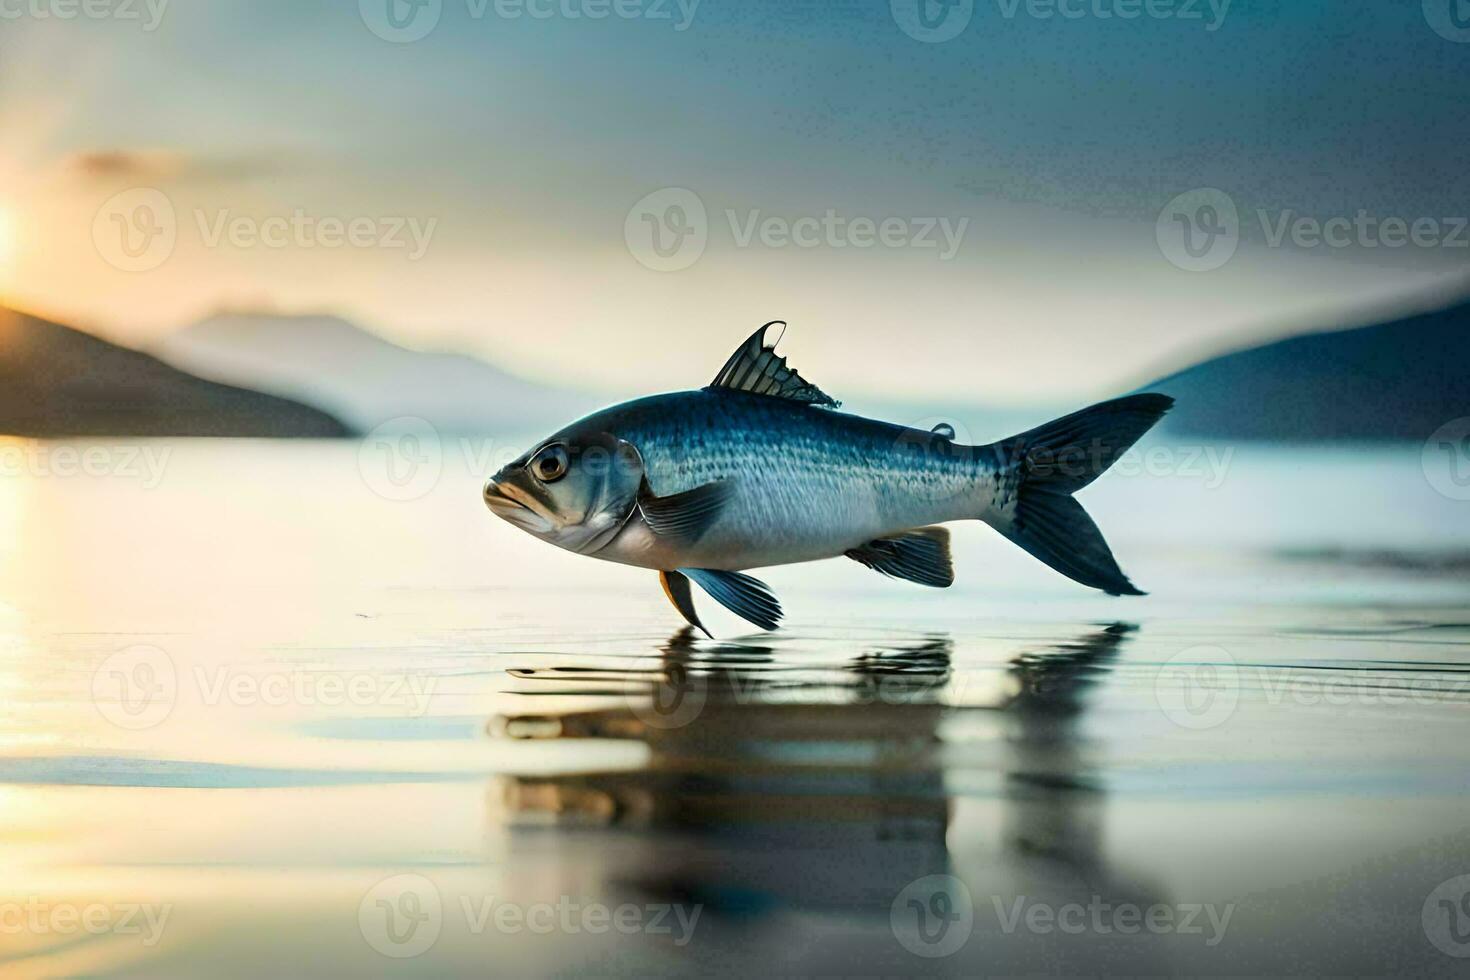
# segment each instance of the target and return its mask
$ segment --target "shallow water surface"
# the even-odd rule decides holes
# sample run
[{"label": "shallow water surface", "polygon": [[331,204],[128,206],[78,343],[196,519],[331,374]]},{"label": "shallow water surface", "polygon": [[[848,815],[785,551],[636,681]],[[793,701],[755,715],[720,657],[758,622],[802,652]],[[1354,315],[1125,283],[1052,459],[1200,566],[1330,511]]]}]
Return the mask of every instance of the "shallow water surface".
[{"label": "shallow water surface", "polygon": [[1081,496],[1147,598],[1096,598],[1051,573],[978,524],[955,528],[957,586],[941,593],[894,582],[844,560],[762,572],[787,605],[787,629],[753,636],[714,614],[719,641],[683,630],[651,574],[561,554],[494,520],[478,499],[492,444],[446,443],[428,457],[433,473],[386,470],[367,444],[146,443],[167,458],[156,481],[122,472],[62,477],[40,466],[0,481],[0,693],[0,963],[21,975],[96,973],[151,976],[472,972],[490,975],[1139,973],[1457,973],[1470,945],[1470,595],[1467,504],[1436,494],[1413,450],[1342,453],[1239,447],[1223,472],[1111,474]]}]

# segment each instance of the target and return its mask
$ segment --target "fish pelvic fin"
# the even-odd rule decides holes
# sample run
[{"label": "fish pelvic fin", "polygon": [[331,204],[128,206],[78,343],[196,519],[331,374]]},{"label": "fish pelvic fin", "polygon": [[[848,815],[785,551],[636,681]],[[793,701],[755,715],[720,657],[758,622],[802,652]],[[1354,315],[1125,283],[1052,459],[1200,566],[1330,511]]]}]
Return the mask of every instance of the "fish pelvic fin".
[{"label": "fish pelvic fin", "polygon": [[1171,408],[1174,399],[1160,394],[1141,394],[1105,401],[994,445],[1007,472],[1005,500],[991,502],[980,517],[1024,550],[1067,577],[1111,595],[1143,595],[1122,572],[1097,525],[1071,495],[1100,476]]},{"label": "fish pelvic fin", "polygon": [[689,578],[678,571],[659,571],[659,579],[666,596],[689,625],[699,630],[712,639],[712,635],[701,621],[693,604]]},{"label": "fish pelvic fin", "polygon": [[783,615],[780,603],[765,583],[739,572],[707,569],[681,568],[675,573],[693,580],[709,595],[732,613],[765,630],[776,630]]},{"label": "fish pelvic fin", "polygon": [[885,575],[927,586],[941,588],[949,587],[954,581],[949,532],[942,526],[920,528],[897,535],[872,540],[861,546],[844,552],[846,556]]},{"label": "fish pelvic fin", "polygon": [[639,508],[645,521],[656,535],[673,543],[687,545],[697,541],[718,517],[735,489],[734,480],[719,480],[673,495],[663,497],[655,496],[645,482],[638,499]]}]

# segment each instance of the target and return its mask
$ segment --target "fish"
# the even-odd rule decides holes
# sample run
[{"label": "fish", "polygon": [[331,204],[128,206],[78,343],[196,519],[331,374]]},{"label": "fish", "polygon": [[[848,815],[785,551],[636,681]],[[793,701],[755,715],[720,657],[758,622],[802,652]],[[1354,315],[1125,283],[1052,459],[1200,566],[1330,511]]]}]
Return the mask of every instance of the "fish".
[{"label": "fish", "polygon": [[947,523],[978,519],[1065,577],[1113,596],[1143,595],[1121,570],[1096,524],[1073,496],[1107,469],[1174,405],[1170,396],[1143,392],[1102,402],[998,442],[978,446],[957,442],[951,425],[925,430],[843,413],[838,403],[789,365],[769,336],[784,320],[764,324],[742,343],[705,388],[648,396],[596,412],[548,436],[494,474],[483,487],[483,500],[494,515],[541,540],[580,555],[656,571],[666,596],[685,621],[709,636],[693,602],[691,582],[727,610],[763,630],[776,630],[784,614],[779,599],[747,570],[844,557],[892,578],[943,589],[955,581]]}]

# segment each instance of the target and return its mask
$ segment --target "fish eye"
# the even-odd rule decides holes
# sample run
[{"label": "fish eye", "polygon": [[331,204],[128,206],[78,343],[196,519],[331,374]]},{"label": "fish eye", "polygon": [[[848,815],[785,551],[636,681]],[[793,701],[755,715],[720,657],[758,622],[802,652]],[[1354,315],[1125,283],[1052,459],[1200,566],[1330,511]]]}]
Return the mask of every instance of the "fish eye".
[{"label": "fish eye", "polygon": [[528,465],[534,476],[543,483],[552,483],[563,477],[568,469],[569,461],[566,449],[559,443],[544,448],[534,456]]}]

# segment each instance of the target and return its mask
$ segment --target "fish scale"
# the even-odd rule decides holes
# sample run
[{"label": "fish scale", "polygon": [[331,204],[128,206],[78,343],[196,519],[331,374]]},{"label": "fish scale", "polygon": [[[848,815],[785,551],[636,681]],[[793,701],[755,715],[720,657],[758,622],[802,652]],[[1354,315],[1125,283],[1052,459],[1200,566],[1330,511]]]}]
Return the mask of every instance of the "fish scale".
[{"label": "fish scale", "polygon": [[[931,433],[797,403],[712,389],[652,396],[596,414],[571,427],[615,431],[641,450],[651,490],[664,497],[719,480],[734,480],[735,491],[730,503],[692,549],[680,556],[686,565],[716,568],[749,568],[834,557],[861,543],[896,531],[975,515],[972,499],[989,494],[992,480],[971,448],[947,456],[938,451],[913,452],[909,447],[926,446],[941,438]],[[632,563],[655,567],[641,549],[615,549],[608,557],[616,561],[625,550]]]},{"label": "fish scale", "polygon": [[734,612],[765,628],[774,628],[782,611],[767,587],[741,570],[846,556],[887,575],[941,588],[954,580],[946,530],[932,526],[958,520],[984,520],[1025,550],[1073,580],[1115,595],[1140,594],[1122,573],[1096,525],[1071,495],[1102,473],[1167,411],[1173,399],[1145,393],[1104,402],[990,446],[964,446],[941,434],[839,412],[837,402],[800,376],[765,340],[768,323],[737,349],[708,388],[645,397],[594,413],[548,437],[489,481],[484,498],[493,511],[526,532],[589,557],[657,570],[668,598],[686,619],[703,629],[689,596],[691,579]]}]

